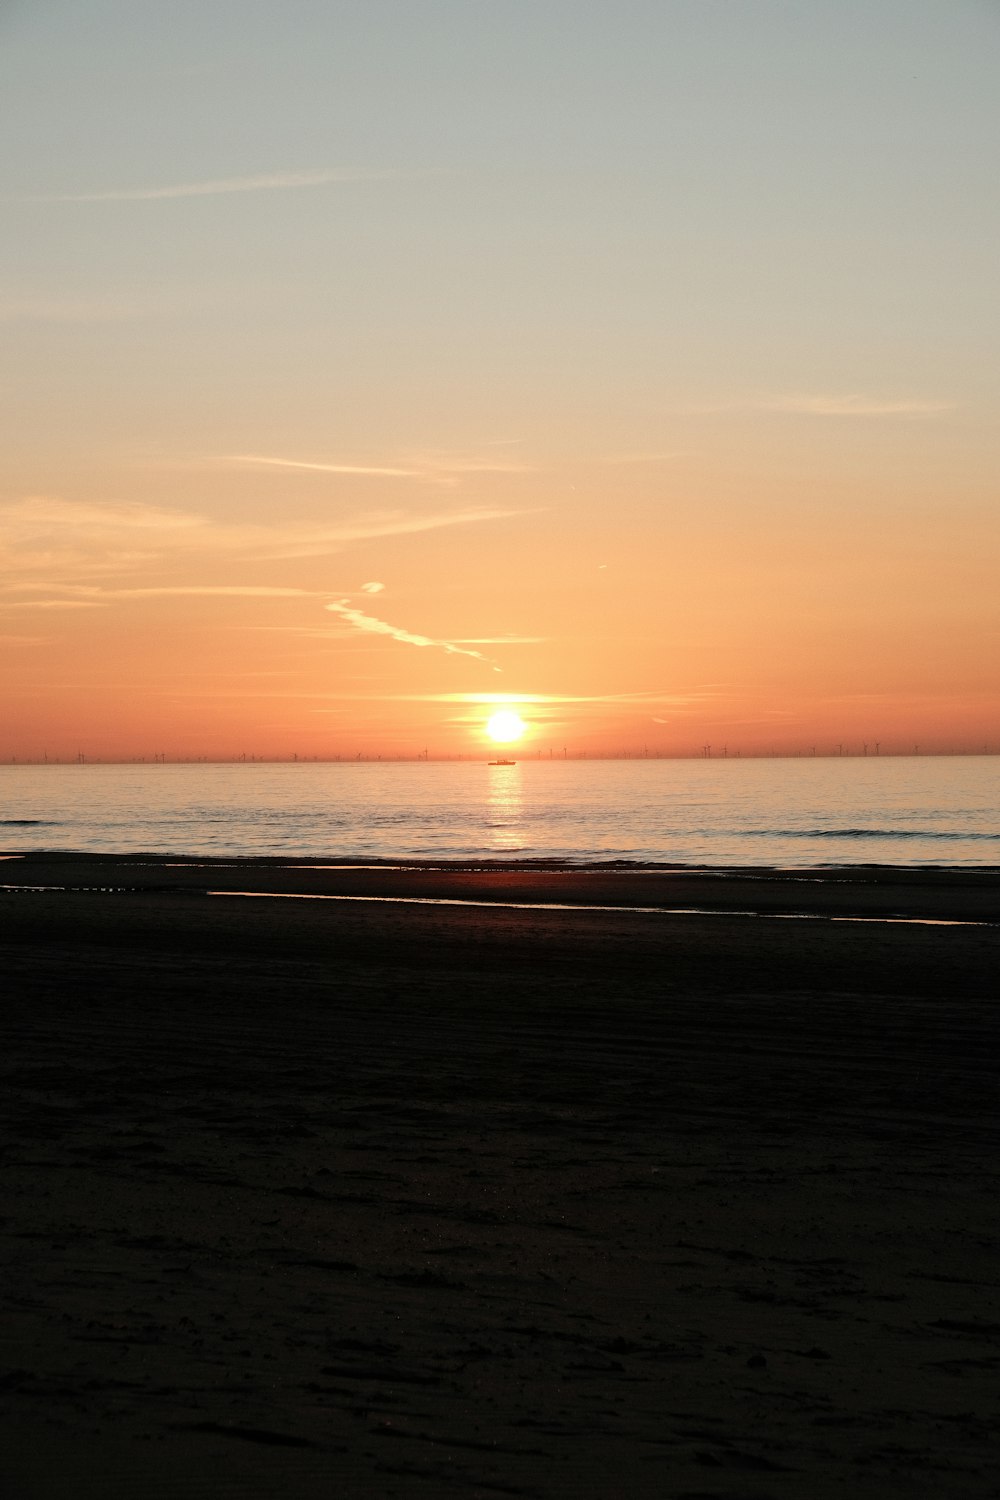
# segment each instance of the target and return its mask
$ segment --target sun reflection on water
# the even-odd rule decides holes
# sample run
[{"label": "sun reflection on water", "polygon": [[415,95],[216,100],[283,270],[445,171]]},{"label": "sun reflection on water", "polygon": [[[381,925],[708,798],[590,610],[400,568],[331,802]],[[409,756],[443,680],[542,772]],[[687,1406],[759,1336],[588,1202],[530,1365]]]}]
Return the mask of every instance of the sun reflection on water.
[{"label": "sun reflection on water", "polygon": [[522,846],[524,834],[522,825],[523,813],[523,787],[521,767],[514,765],[491,765],[486,769],[488,774],[486,820],[491,846],[494,850],[508,852]]}]

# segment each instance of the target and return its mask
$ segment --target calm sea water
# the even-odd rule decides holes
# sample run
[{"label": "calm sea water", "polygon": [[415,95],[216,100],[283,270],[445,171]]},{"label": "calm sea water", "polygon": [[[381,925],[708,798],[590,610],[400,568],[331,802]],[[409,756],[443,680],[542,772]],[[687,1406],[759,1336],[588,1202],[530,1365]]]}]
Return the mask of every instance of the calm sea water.
[{"label": "calm sea water", "polygon": [[977,867],[1000,865],[1000,757],[920,758],[691,761],[523,762],[503,768],[471,763],[387,763],[188,765],[6,766],[0,769],[0,850],[138,851],[218,856],[297,855],[329,860],[483,859],[802,867],[859,863]]}]

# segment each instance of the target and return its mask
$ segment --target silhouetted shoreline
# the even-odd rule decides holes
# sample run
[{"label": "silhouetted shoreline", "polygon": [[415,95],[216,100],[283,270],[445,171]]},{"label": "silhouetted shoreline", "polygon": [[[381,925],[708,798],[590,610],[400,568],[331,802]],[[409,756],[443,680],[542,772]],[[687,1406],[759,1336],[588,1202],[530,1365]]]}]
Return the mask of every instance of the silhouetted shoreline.
[{"label": "silhouetted shoreline", "polygon": [[281,895],[334,895],[573,904],[591,906],[685,908],[795,915],[902,917],[1000,922],[1000,867],[973,868],[854,865],[808,868],[687,866],[595,861],[582,864],[543,859],[522,860],[338,859],[167,855],[156,853],[108,854],[68,851],[10,853],[0,856],[0,885],[46,885],[66,889],[218,893],[243,891]]},{"label": "silhouetted shoreline", "polygon": [[[936,1497],[988,1493],[997,1481],[993,1388],[997,1363],[995,1176],[999,876],[948,871],[726,872],[449,868],[318,869],[318,862],[33,855],[0,863],[0,922],[4,980],[5,1219],[0,1234],[8,1293],[0,1381],[5,1437],[0,1477],[19,1496],[192,1493],[271,1495],[573,1494]],[[349,898],[251,900],[235,890]],[[926,927],[843,915],[984,924]]]}]

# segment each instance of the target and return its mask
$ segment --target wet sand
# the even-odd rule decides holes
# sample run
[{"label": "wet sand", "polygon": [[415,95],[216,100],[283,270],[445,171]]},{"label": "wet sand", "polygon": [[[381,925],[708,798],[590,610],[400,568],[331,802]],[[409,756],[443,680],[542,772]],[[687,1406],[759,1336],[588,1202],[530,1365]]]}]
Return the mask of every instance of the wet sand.
[{"label": "wet sand", "polygon": [[[0,1481],[14,1495],[480,1496],[858,1497],[989,1496],[1000,1487],[995,1393],[1000,1365],[997,1070],[1000,876],[936,872],[727,873],[453,869],[316,869],[316,862],[216,862],[36,855],[0,863],[1,925],[4,1154]],[[268,899],[230,894],[252,890],[409,901]]]}]

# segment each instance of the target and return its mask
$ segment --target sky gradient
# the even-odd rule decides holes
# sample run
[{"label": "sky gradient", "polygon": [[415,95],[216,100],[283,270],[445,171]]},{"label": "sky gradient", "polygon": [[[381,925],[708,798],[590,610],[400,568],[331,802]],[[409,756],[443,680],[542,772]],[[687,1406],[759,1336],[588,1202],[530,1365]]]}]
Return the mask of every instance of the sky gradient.
[{"label": "sky gradient", "polygon": [[484,721],[508,700],[528,723],[525,752],[795,753],[880,742],[884,752],[1000,746],[1000,508],[997,491],[1000,312],[1000,6],[978,0],[314,0],[90,0],[0,4],[0,120],[9,148],[0,173],[0,375],[5,435],[0,497],[0,757],[485,754]]}]

